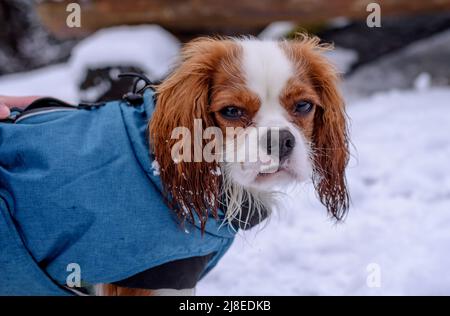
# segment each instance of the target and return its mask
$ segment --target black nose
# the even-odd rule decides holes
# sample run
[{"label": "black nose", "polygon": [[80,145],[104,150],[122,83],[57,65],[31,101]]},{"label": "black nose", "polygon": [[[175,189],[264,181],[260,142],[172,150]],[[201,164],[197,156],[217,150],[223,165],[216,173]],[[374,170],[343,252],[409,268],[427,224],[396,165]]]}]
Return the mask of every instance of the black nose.
[{"label": "black nose", "polygon": [[[284,162],[289,156],[292,152],[295,146],[295,136],[288,130],[281,130],[273,132],[270,128],[267,132],[267,154],[272,155],[273,153],[272,146],[276,146],[278,144],[278,154],[280,163]],[[276,140],[277,133],[278,135],[278,142]],[[272,137],[275,137],[274,141],[272,141]]]},{"label": "black nose", "polygon": [[279,134],[279,152],[280,162],[283,162],[292,152],[294,148],[295,144],[295,138],[293,134],[290,131],[286,130],[281,130]]}]

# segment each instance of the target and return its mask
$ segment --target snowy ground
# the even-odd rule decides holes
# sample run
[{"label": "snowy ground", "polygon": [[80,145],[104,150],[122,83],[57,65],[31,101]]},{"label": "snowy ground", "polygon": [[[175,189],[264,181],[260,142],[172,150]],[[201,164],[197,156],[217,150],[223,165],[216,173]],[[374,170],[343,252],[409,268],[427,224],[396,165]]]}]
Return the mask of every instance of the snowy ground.
[{"label": "snowy ground", "polygon": [[[216,268],[198,286],[198,295],[353,295],[450,294],[449,253],[450,239],[450,88],[427,88],[426,82],[414,90],[385,92],[351,102],[347,107],[351,120],[352,158],[348,170],[348,182],[353,204],[345,223],[335,224],[327,218],[324,208],[317,201],[309,184],[292,192],[284,201],[284,207],[276,212],[266,227],[259,231],[251,231],[238,237],[235,243]],[[78,97],[72,66],[83,61],[76,53],[69,65],[57,65],[28,73],[0,77],[0,93],[17,95],[32,94],[50,95],[76,102]],[[167,40],[173,48],[171,52],[176,54],[178,47],[167,34]],[[167,49],[165,45],[154,45],[150,49]],[[102,58],[102,54],[93,54],[92,58]],[[85,45],[96,47],[91,41]],[[127,38],[134,33],[127,32]],[[149,63],[148,69],[154,70]]]}]

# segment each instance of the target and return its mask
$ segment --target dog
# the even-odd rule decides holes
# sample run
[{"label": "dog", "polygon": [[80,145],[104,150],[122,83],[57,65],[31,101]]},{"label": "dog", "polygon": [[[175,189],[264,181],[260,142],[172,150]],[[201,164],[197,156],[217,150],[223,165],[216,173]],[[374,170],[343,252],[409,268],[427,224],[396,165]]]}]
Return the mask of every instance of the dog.
[{"label": "dog", "polygon": [[[343,218],[349,206],[349,199],[346,187],[345,170],[349,158],[346,118],[344,102],[338,88],[339,76],[335,68],[322,54],[332,46],[321,44],[319,38],[302,35],[293,41],[262,41],[252,38],[202,38],[191,41],[182,50],[179,64],[166,80],[156,87],[157,106],[149,125],[150,146],[159,164],[162,182],[165,190],[176,202],[171,205],[180,218],[188,219],[198,215],[204,227],[209,212],[216,214],[220,204],[218,196],[224,195],[227,201],[225,214],[228,220],[237,220],[245,225],[250,219],[270,211],[276,203],[278,194],[274,187],[311,180],[321,201],[332,216],[338,220]],[[227,137],[227,128],[239,128],[244,135],[252,128],[263,129],[266,137],[274,128],[278,133],[276,163],[270,162],[271,148],[266,143],[263,151],[269,159],[272,172],[263,172],[268,163],[241,161],[184,161],[174,162],[172,152],[177,141],[168,137],[180,125],[194,131],[194,119],[200,120],[203,131],[211,127],[219,128],[226,139],[221,143],[222,157],[224,151],[230,152],[227,142],[236,138],[236,134]],[[104,285],[102,294],[144,294],[139,290],[132,290],[108,285]],[[243,216],[242,205],[250,205],[250,211]],[[237,152],[241,150],[242,142],[231,149]],[[262,146],[253,146],[250,150],[260,150]]]},{"label": "dog", "polygon": [[[142,94],[105,106],[96,104],[87,111],[53,99],[38,100],[10,124],[0,125],[0,181],[7,190],[0,189],[0,223],[4,236],[4,253],[13,255],[10,261],[0,261],[10,286],[4,293],[28,293],[22,285],[30,280],[15,279],[16,276],[33,274],[37,283],[34,293],[42,293],[44,288],[53,295],[58,295],[65,280],[66,264],[80,261],[86,281],[96,282],[95,295],[141,295],[192,294],[198,280],[214,266],[231,244],[236,230],[250,228],[264,220],[283,197],[278,188],[311,180],[318,197],[333,218],[341,221],[349,207],[349,197],[346,186],[345,171],[349,156],[345,105],[338,88],[339,74],[323,53],[332,48],[315,37],[300,35],[297,39],[282,41],[263,41],[252,38],[200,38],[185,44],[175,68],[163,82]],[[178,227],[193,228],[198,233],[184,234]],[[172,221],[167,208],[178,220]],[[136,184],[127,188],[123,183]],[[18,250],[12,244],[23,245]],[[122,203],[129,200],[125,210]],[[146,124],[148,144],[145,139]]]}]

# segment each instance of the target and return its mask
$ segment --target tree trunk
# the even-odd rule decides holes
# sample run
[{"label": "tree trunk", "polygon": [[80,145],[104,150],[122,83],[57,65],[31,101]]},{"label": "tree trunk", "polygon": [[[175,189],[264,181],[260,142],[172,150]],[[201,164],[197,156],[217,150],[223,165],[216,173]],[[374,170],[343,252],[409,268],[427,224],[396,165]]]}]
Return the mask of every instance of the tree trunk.
[{"label": "tree trunk", "polygon": [[[78,36],[84,36],[100,28],[123,24],[157,23],[175,33],[217,33],[224,34],[253,33],[274,21],[292,21],[300,24],[311,23],[320,23],[336,17],[348,17],[354,19],[365,19],[369,13],[366,9],[371,0],[289,0],[285,1],[273,0],[241,0],[235,1],[223,0],[94,0],[80,1],[82,28],[69,28],[66,24],[67,15],[66,6],[72,0],[57,1],[43,0],[38,6],[38,10],[45,25],[55,34],[61,37]],[[395,15],[412,14],[450,10],[450,0],[385,0],[377,2],[381,5],[382,15]]]}]

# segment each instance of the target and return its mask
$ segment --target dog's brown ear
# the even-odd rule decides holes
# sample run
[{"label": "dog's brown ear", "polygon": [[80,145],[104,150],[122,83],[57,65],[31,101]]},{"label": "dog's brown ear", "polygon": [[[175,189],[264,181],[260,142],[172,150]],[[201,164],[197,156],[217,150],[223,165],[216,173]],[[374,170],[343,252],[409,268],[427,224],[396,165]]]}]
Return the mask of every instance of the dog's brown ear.
[{"label": "dog's brown ear", "polygon": [[345,171],[349,158],[348,135],[344,100],[340,94],[338,86],[340,77],[334,66],[323,56],[323,52],[333,48],[328,45],[321,45],[319,39],[315,37],[300,36],[299,40],[294,42],[298,56],[302,61],[302,66],[319,96],[321,104],[317,107],[314,119],[314,125],[312,149],[314,156],[314,168],[313,181],[321,202],[326,206],[331,215],[338,219],[342,219],[349,207],[349,197],[346,184]]},{"label": "dog's brown ear", "polygon": [[320,93],[322,105],[317,111],[315,115],[314,122],[313,145],[315,172],[313,179],[318,194],[322,202],[333,216],[338,219],[342,219],[349,207],[349,199],[346,182],[345,171],[349,158],[347,126],[343,100],[337,89],[335,73],[329,69],[324,69],[321,64],[317,72],[323,71],[321,75],[315,79],[317,88]]},{"label": "dog's brown ear", "polygon": [[[213,121],[208,111],[212,77],[215,69],[222,58],[230,53],[231,41],[202,38],[189,43],[182,49],[180,63],[170,76],[156,89],[157,95],[157,102],[155,111],[149,124],[149,134],[150,144],[157,161],[160,166],[160,174],[170,206],[184,219],[192,219],[195,211],[204,226],[210,213],[217,215],[220,178],[216,171],[218,167],[216,161],[207,162],[202,158],[200,162],[194,161],[195,146],[201,145],[201,151],[205,143],[201,135],[194,135],[194,120],[197,119],[197,127],[200,121],[203,129],[213,126]],[[185,137],[182,146],[182,158],[187,156],[185,150],[190,149],[190,160],[173,161],[172,150],[175,144],[180,148],[180,139],[172,139],[171,135],[175,128],[181,128],[191,133],[192,138]]]}]

